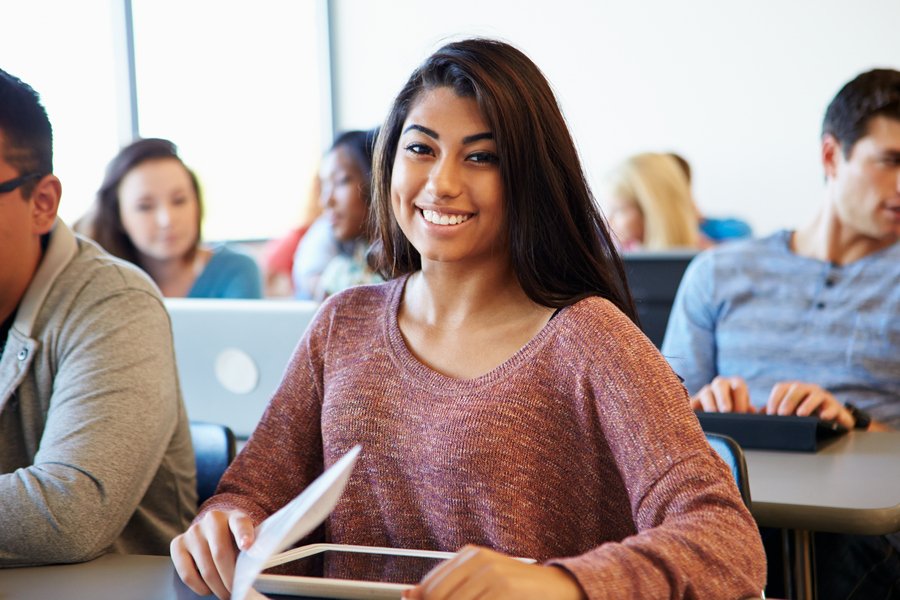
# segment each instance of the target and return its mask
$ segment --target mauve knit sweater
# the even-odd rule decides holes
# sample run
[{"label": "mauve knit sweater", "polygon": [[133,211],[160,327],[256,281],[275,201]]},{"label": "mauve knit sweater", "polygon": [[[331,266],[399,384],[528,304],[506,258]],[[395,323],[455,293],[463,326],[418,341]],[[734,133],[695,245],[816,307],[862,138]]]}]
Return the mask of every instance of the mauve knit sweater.
[{"label": "mauve knit sweater", "polygon": [[240,508],[258,523],[286,503],[356,443],[364,448],[341,501],[312,541],[453,551],[470,543],[564,567],[575,576],[589,598],[735,598],[760,595],[765,579],[765,558],[756,526],[741,499],[728,469],[710,449],[690,408],[686,391],[658,351],[625,316],[606,300],[590,297],[564,309],[510,359],[483,376],[465,381],[444,376],[418,362],[406,347],[396,319],[406,279],[350,289],[327,300],[302,339],[261,422],[202,510]]}]

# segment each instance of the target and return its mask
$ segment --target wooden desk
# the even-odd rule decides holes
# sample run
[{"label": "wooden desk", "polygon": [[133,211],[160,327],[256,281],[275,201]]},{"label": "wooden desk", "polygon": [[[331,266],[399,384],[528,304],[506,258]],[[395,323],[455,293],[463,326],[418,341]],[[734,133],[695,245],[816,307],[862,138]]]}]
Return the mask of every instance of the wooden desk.
[{"label": "wooden desk", "polygon": [[777,452],[754,450],[745,450],[752,498],[752,513],[760,525],[792,530],[797,544],[797,559],[793,572],[798,599],[811,598],[815,596],[810,556],[811,532],[815,531],[869,535],[881,535],[900,531],[900,432],[858,432],[854,431],[834,440],[816,453]]}]

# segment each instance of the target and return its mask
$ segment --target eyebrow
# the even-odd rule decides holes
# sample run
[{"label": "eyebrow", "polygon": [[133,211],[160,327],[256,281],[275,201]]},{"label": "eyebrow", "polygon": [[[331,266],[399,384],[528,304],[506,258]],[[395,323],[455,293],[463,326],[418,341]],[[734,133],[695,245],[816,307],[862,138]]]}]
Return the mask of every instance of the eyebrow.
[{"label": "eyebrow", "polygon": [[438,133],[430,129],[420,125],[414,124],[410,124],[407,128],[403,130],[403,135],[411,130],[416,130],[421,132],[437,140],[440,137]]},{"label": "eyebrow", "polygon": [[[412,124],[402,131],[403,135],[411,130],[416,130],[421,132],[436,140],[440,139],[439,134],[435,131],[426,127],[416,124]],[[477,141],[486,139],[493,140],[495,136],[490,132],[484,132],[464,137],[462,141],[463,145],[467,145]]]}]

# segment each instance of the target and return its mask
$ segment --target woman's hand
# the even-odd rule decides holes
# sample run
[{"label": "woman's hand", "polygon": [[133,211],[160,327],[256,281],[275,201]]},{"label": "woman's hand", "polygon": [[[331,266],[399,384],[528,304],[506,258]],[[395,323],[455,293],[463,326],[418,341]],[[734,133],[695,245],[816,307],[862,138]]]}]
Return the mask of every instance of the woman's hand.
[{"label": "woman's hand", "polygon": [[244,551],[254,542],[254,526],[250,518],[239,510],[225,511],[210,510],[184,533],[174,538],[170,545],[170,553],[176,570],[181,579],[191,590],[200,595],[214,594],[223,600],[229,597],[239,548]]},{"label": "woman's hand", "polygon": [[583,600],[585,596],[580,586],[570,574],[561,568],[529,564],[484,548],[473,546],[466,546],[459,551],[457,556],[437,566],[414,588],[404,593],[404,598],[419,600],[457,600],[484,599],[501,600],[505,599],[522,600]]}]

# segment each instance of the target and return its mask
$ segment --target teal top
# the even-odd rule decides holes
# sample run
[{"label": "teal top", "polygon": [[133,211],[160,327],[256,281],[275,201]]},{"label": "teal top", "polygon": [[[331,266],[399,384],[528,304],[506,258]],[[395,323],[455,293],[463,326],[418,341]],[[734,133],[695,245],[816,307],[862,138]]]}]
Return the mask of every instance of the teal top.
[{"label": "teal top", "polygon": [[220,298],[259,299],[263,297],[261,272],[255,260],[250,256],[221,245],[212,249],[212,256],[190,290],[187,297],[192,298]]}]

